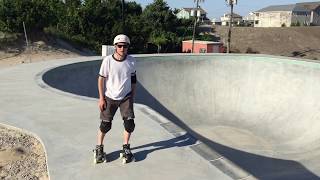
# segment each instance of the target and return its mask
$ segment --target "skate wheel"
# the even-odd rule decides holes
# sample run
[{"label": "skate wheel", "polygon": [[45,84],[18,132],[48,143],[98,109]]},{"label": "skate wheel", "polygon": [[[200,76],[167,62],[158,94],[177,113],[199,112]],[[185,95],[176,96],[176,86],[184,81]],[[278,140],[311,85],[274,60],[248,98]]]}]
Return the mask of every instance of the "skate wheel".
[{"label": "skate wheel", "polygon": [[97,164],[96,155],[94,151],[94,164]]},{"label": "skate wheel", "polygon": [[127,162],[125,158],[122,159],[122,164],[126,164]]},{"label": "skate wheel", "polygon": [[104,162],[107,163],[107,155],[108,154],[104,153]]}]

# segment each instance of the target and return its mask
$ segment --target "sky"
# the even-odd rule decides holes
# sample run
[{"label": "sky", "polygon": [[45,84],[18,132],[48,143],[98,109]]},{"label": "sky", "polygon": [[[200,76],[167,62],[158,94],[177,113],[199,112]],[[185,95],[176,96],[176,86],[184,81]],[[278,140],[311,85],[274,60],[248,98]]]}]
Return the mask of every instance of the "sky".
[{"label": "sky", "polygon": [[[238,0],[238,4],[234,6],[234,12],[241,15],[241,16],[245,16],[249,14],[249,12],[256,11],[265,7],[272,5],[279,5],[294,4],[300,2],[315,2],[319,0]],[[230,12],[230,7],[226,5],[225,0],[203,0],[206,2],[201,2],[200,5],[204,10],[208,13],[207,16],[209,19],[216,18],[220,18],[225,13]],[[190,7],[195,7],[196,5],[194,1],[195,0],[165,0],[167,3],[172,9],[177,8],[177,9]],[[143,7],[153,2],[153,0],[125,0],[128,1],[134,1],[141,5]]]}]

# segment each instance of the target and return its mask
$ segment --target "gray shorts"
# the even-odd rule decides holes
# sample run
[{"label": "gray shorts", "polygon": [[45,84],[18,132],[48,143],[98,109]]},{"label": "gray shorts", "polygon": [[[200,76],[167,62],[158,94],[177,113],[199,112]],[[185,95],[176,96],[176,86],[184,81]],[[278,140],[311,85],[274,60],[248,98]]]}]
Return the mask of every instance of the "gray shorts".
[{"label": "gray shorts", "polygon": [[124,120],[130,119],[134,119],[135,118],[134,114],[133,105],[133,99],[131,93],[129,93],[124,99],[120,100],[114,100],[110,98],[106,97],[105,96],[106,107],[100,114],[100,118],[102,121],[111,122],[119,106],[120,108],[120,112],[123,119]]}]

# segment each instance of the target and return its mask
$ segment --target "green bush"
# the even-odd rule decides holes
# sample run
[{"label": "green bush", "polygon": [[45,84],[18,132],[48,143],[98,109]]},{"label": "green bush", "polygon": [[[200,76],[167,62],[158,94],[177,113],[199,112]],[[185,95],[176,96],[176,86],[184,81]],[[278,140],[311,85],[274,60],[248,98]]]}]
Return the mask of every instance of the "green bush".
[{"label": "green bush", "polygon": [[1,32],[0,30],[0,43],[8,43],[12,42],[17,41],[20,34],[16,33]]}]

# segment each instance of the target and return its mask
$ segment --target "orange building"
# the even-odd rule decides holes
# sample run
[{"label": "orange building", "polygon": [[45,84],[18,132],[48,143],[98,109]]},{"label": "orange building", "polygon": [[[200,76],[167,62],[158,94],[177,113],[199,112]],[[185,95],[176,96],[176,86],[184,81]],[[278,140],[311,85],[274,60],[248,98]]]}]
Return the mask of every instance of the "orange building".
[{"label": "orange building", "polygon": [[[223,43],[219,42],[207,41],[201,41],[195,40],[194,43],[194,53],[223,53],[224,51]],[[191,53],[192,49],[192,40],[187,40],[189,41],[183,41],[182,44],[182,52]]]}]

